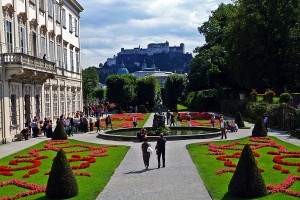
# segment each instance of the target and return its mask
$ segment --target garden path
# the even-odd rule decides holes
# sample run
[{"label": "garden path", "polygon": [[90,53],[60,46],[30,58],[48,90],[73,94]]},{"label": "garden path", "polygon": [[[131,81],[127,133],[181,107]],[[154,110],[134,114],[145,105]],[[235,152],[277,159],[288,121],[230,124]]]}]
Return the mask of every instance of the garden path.
[{"label": "garden path", "polygon": [[[124,199],[174,199],[211,199],[211,198],[203,183],[201,178],[198,173],[196,168],[190,157],[186,148],[186,145],[191,143],[211,141],[220,141],[220,138],[208,139],[202,139],[175,141],[167,141],[166,152],[166,168],[157,169],[157,160],[155,154],[151,155],[149,170],[144,170],[140,147],[141,143],[118,141],[111,141],[96,138],[96,132],[90,132],[83,134],[76,134],[72,139],[96,143],[106,144],[127,145],[131,147],[127,154],[102,192],[97,198],[97,200]],[[26,141],[21,141],[0,145],[0,158],[1,158],[29,147],[47,139],[44,137],[32,138]],[[279,131],[270,129],[268,135],[277,137],[281,140],[300,146],[300,140],[285,134],[284,131]],[[241,129],[236,133],[228,133],[228,141],[250,136],[254,124],[245,123],[252,129]],[[152,124],[152,120],[153,114],[147,121]],[[156,142],[149,142],[154,147]]]}]

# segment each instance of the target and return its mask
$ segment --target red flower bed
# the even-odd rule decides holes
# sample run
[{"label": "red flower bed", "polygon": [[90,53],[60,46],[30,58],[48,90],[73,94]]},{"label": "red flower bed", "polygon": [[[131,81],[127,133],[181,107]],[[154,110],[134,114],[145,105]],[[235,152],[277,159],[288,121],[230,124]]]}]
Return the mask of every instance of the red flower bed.
[{"label": "red flower bed", "polygon": [[291,196],[300,197],[300,192],[292,191],[286,189],[290,187],[295,181],[300,180],[300,176],[294,175],[290,175],[280,184],[276,186],[272,185],[268,185],[267,187],[268,193],[272,194],[274,193],[281,192]]},{"label": "red flower bed", "polygon": [[30,175],[35,174],[39,172],[39,170],[35,168],[35,169],[30,170],[29,173]]},{"label": "red flower bed", "polygon": [[283,168],[279,165],[273,165],[273,169],[281,171],[282,169]]},{"label": "red flower bed", "polygon": [[9,185],[14,185],[18,187],[23,187],[21,188],[29,189],[29,191],[23,192],[18,194],[14,196],[6,196],[1,198],[0,200],[11,200],[23,197],[25,197],[39,193],[47,191],[46,190],[46,186],[40,186],[35,184],[24,182],[23,181],[14,179],[15,180],[12,180],[4,182],[0,182],[0,187],[3,187]]},{"label": "red flower bed", "polygon": [[[285,161],[282,159],[295,158],[300,158],[300,151],[288,151],[285,147],[278,144],[270,138],[266,137],[251,137],[248,139],[252,142],[248,145],[250,145],[252,150],[258,149],[266,147],[272,147],[278,149],[278,152],[274,151],[268,151],[267,154],[271,155],[275,155],[272,161],[280,165],[273,165],[273,169],[281,171],[281,173],[287,174],[290,173],[290,169],[283,169],[281,165],[296,166],[300,166],[300,162],[295,162]],[[239,145],[246,145],[238,142],[233,142],[223,145],[217,145],[213,143],[209,142],[204,143],[199,143],[198,146],[202,146],[207,145],[208,147],[208,151],[207,155],[217,155],[216,160],[224,162],[224,166],[233,167],[229,169],[228,168],[217,170],[215,173],[218,175],[228,172],[233,172],[235,171],[234,167],[236,167],[236,164],[233,164],[231,160],[232,159],[240,158],[242,148],[234,146]],[[300,197],[300,192],[287,190],[296,180],[300,180],[300,176],[290,175],[287,179],[277,186],[269,185],[268,188],[268,192],[271,193],[282,192],[288,195]],[[239,150],[239,152],[236,152],[231,155],[226,155],[225,150]],[[256,157],[260,157],[259,153],[253,151],[253,155]],[[264,172],[265,170],[259,167],[260,172]],[[300,167],[298,167],[297,171],[300,172]],[[257,160],[254,161],[258,164]]]}]

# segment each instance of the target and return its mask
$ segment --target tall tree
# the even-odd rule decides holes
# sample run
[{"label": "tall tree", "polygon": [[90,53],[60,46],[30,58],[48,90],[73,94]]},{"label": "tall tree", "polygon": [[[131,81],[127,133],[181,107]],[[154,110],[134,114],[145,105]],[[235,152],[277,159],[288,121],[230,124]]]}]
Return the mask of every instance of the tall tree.
[{"label": "tall tree", "polygon": [[108,100],[117,104],[123,108],[126,108],[126,105],[130,104],[134,99],[136,95],[135,90],[136,92],[136,79],[137,78],[132,75],[122,75],[114,74],[116,75],[111,75],[107,77],[106,82],[107,87],[107,91],[106,95]]},{"label": "tall tree", "polygon": [[93,90],[95,90],[99,84],[98,73],[96,69],[96,67],[91,67],[84,69],[82,72],[82,82],[83,94],[83,98],[85,102],[89,101],[92,97],[93,99]]},{"label": "tall tree", "polygon": [[145,105],[146,102],[148,102],[148,109],[152,110],[154,108],[157,101],[160,97],[160,85],[157,79],[153,76],[145,76],[147,77],[142,77],[138,79],[137,80],[137,90],[136,88],[137,94],[137,102],[141,105]]},{"label": "tall tree", "polygon": [[164,92],[166,103],[169,108],[173,110],[177,110],[177,103],[182,99],[187,82],[186,76],[177,74],[172,74],[167,77],[164,87]]},{"label": "tall tree", "polygon": [[191,69],[189,75],[189,81],[188,90],[195,91],[205,89],[214,88],[222,86],[228,86],[232,85],[230,69],[227,63],[227,51],[224,44],[226,29],[228,28],[231,17],[236,11],[236,6],[231,4],[220,4],[217,10],[213,11],[208,21],[198,28],[199,33],[205,36],[206,43],[201,47],[197,47],[195,50],[196,55],[191,64]]},{"label": "tall tree", "polygon": [[[264,0],[260,1],[254,0],[237,0],[238,7],[236,15],[232,19],[232,26],[228,29],[227,38],[227,47],[229,54],[229,60],[230,64],[233,68],[233,72],[237,81],[245,88],[257,88],[261,90],[271,87],[277,88],[282,91],[286,87],[288,87],[288,81],[282,81],[289,79],[289,73],[293,71],[292,56],[296,55],[290,52],[296,49],[291,46],[296,45],[291,41],[296,41],[292,37],[294,27],[299,30],[299,14],[297,12],[299,0]],[[297,36],[299,41],[299,36]]]}]

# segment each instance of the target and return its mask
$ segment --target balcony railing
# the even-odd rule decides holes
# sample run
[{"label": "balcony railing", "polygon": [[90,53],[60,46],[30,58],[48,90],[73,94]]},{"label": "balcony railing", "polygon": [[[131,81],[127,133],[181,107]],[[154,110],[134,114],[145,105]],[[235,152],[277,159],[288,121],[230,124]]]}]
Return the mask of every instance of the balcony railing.
[{"label": "balcony railing", "polygon": [[56,63],[52,62],[35,57],[26,54],[20,53],[5,53],[0,55],[0,63],[4,65],[13,64],[18,64],[26,66],[34,69],[35,70],[46,70],[55,72],[56,69],[55,64]]}]

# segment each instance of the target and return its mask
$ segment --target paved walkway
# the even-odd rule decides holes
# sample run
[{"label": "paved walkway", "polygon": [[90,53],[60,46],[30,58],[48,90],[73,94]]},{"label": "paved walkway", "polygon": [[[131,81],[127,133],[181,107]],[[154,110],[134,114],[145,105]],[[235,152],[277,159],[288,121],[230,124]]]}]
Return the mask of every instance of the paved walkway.
[{"label": "paved walkway", "polygon": [[[166,168],[157,169],[157,162],[155,153],[151,156],[149,169],[146,171],[143,164],[141,152],[141,143],[118,141],[113,141],[98,139],[95,132],[89,132],[84,134],[76,134],[72,138],[83,141],[96,143],[107,144],[127,145],[131,147],[127,154],[102,192],[97,198],[97,200],[138,199],[147,199],[151,200],[162,199],[194,199],[207,200],[211,198],[203,183],[201,178],[198,173],[195,166],[190,157],[186,148],[186,145],[191,143],[211,141],[220,141],[220,138],[208,139],[201,139],[177,141],[167,141],[166,152]],[[47,138],[41,137],[39,138],[33,138],[29,140],[0,145],[0,158],[29,147]],[[281,131],[270,130],[268,135],[277,137],[281,140],[300,146],[300,140],[290,136]],[[247,126],[251,126],[251,129],[241,129],[236,133],[228,133],[228,140],[233,140],[249,136],[251,135],[253,124],[246,123]],[[146,124],[145,126],[152,126],[153,113],[147,121],[152,125]],[[154,147],[156,142],[149,142]]]}]

